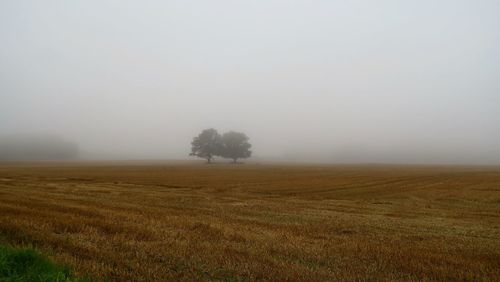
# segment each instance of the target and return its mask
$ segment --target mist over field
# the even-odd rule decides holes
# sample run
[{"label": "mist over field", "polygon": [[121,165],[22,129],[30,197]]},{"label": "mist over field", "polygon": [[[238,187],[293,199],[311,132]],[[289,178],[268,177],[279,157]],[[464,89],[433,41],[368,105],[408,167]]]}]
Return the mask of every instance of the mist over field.
[{"label": "mist over field", "polygon": [[189,159],[190,141],[203,129],[215,127],[221,132],[232,130],[244,132],[250,137],[253,153],[251,161],[267,160],[336,163],[411,163],[500,164],[500,1],[461,1],[304,1],[269,0],[264,1],[0,1],[0,140],[5,144],[20,143],[4,140],[58,140],[78,151],[78,159]]}]

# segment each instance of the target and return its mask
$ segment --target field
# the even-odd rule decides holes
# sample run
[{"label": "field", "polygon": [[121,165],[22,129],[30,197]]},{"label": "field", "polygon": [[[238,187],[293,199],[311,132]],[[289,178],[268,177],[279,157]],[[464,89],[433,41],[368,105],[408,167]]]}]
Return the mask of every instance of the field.
[{"label": "field", "polygon": [[294,281],[439,280],[500,281],[500,167],[392,166],[249,165],[207,165],[188,163],[109,163],[41,163],[0,165],[0,233],[4,240],[15,245],[31,245],[41,250],[57,263],[70,266],[77,274],[98,280],[127,281],[257,280]]}]

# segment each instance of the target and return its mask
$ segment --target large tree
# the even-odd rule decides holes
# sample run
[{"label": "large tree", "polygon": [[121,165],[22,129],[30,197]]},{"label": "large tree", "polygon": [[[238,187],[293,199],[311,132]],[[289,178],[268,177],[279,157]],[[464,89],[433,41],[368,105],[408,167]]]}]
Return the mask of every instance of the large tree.
[{"label": "large tree", "polygon": [[207,163],[211,163],[213,157],[216,156],[221,155],[222,151],[222,140],[220,134],[215,129],[211,128],[212,129],[206,129],[201,132],[197,137],[194,137],[191,143],[192,147],[191,156],[195,156],[207,159]]},{"label": "large tree", "polygon": [[247,158],[251,156],[252,151],[250,149],[252,145],[248,142],[249,138],[243,133],[239,132],[230,131],[223,134],[222,139],[223,148],[222,153],[222,157],[229,158],[233,159],[233,163],[236,163],[239,158]]}]

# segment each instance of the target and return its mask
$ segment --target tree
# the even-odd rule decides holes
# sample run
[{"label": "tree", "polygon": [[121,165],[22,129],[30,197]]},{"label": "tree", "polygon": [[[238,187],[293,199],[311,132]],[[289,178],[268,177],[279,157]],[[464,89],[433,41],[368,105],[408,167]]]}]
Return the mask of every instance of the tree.
[{"label": "tree", "polygon": [[221,155],[222,149],[222,142],[220,134],[215,129],[211,128],[212,129],[206,129],[201,132],[197,137],[194,137],[192,143],[191,141],[192,149],[191,156],[195,156],[207,159],[207,163],[211,163],[213,157]]},{"label": "tree", "polygon": [[250,157],[252,152],[250,149],[252,145],[248,142],[249,138],[243,133],[230,131],[223,134],[222,139],[223,148],[221,156],[225,158],[229,158],[233,159],[233,163],[236,163],[238,158],[246,158]]}]

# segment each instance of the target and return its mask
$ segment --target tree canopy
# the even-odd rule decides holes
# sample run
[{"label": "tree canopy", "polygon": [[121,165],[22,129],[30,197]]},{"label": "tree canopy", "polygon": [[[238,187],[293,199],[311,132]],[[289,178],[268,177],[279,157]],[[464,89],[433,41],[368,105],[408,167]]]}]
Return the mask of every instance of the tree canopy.
[{"label": "tree canopy", "polygon": [[233,159],[233,163],[236,163],[238,159],[250,157],[252,152],[250,149],[251,145],[248,141],[249,139],[246,134],[240,132],[230,131],[225,133],[221,136],[216,129],[210,128],[202,131],[198,136],[194,137],[191,143],[191,156],[195,156],[206,159],[207,163],[211,163],[213,158],[216,156]]},{"label": "tree canopy", "polygon": [[222,137],[223,148],[222,153],[222,157],[232,159],[235,164],[239,158],[247,158],[251,156],[252,151],[250,149],[252,145],[248,142],[249,138],[243,133],[239,132],[230,131],[223,134]]},{"label": "tree canopy", "polygon": [[222,143],[221,136],[216,129],[210,128],[211,129],[206,129],[201,132],[197,137],[194,137],[191,143],[192,147],[190,155],[199,157],[207,159],[207,163],[211,163],[213,157],[216,156],[221,155],[222,149]]}]

